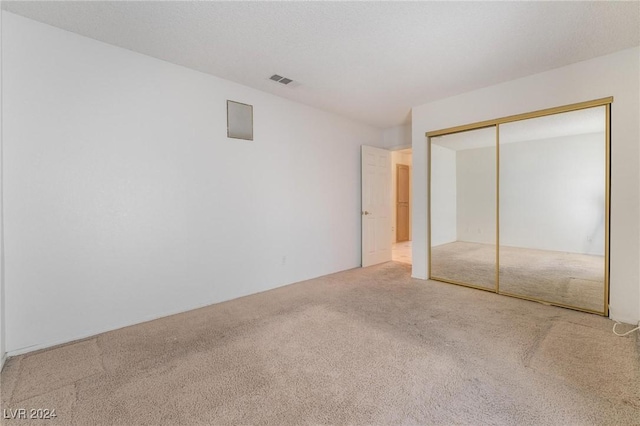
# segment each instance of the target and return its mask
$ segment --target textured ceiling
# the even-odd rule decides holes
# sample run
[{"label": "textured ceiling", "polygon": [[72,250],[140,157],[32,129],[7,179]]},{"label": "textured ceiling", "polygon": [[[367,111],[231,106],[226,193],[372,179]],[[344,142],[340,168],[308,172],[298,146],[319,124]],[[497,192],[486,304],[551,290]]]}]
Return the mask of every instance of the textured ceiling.
[{"label": "textured ceiling", "polygon": [[[2,1],[2,9],[105,42],[201,71],[383,128],[407,123],[412,106],[603,55],[640,44],[640,2],[243,2],[22,2]],[[294,79],[300,85],[289,87],[267,80],[274,73]]]},{"label": "textured ceiling", "polygon": [[[500,144],[548,139],[559,137],[597,133],[601,133],[604,139],[606,111],[604,106],[591,108],[507,123],[500,125]],[[432,139],[433,143],[456,151],[493,146],[496,144],[496,136],[495,127],[490,127],[438,137]]]}]

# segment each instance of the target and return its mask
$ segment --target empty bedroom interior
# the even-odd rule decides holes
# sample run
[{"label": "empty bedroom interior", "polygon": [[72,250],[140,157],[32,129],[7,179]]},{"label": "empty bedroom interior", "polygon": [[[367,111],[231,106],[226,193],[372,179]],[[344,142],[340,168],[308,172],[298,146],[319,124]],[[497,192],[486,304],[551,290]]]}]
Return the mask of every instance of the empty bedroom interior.
[{"label": "empty bedroom interior", "polygon": [[[0,390],[1,424],[112,424],[640,424],[640,311],[640,2],[1,2],[1,173]],[[234,137],[228,103],[247,107],[249,136]]]}]

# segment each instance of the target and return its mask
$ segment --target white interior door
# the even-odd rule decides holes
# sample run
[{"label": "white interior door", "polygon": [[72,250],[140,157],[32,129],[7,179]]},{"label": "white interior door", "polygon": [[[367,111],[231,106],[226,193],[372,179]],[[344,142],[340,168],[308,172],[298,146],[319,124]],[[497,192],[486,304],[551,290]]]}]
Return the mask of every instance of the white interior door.
[{"label": "white interior door", "polygon": [[391,212],[392,205],[391,182],[391,152],[386,150],[362,145],[361,154],[362,170],[362,266],[364,267],[392,260],[391,248],[392,244],[392,235]]}]

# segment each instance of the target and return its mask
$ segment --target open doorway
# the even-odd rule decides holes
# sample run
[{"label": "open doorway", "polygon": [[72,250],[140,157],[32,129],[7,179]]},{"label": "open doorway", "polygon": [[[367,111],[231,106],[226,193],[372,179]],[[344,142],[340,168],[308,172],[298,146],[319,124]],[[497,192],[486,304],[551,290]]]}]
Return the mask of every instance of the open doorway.
[{"label": "open doorway", "polygon": [[392,198],[393,202],[392,215],[392,232],[393,236],[392,259],[396,261],[411,264],[412,260],[411,254],[412,250],[411,245],[411,213],[412,209],[411,190],[412,160],[412,148],[392,151],[391,163],[392,189]]}]

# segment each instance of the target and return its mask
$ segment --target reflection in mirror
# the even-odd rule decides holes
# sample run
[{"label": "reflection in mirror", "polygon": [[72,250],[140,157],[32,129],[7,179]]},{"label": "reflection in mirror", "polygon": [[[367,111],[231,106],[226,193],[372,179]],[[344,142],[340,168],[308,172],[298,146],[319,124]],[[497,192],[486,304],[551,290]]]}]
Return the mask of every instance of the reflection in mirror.
[{"label": "reflection in mirror", "polygon": [[499,288],[500,292],[602,313],[605,309],[605,253],[606,143],[605,130],[606,108],[603,106],[514,122],[500,125],[500,267]]},{"label": "reflection in mirror", "polygon": [[430,138],[431,167],[430,182],[430,231],[430,278],[438,280],[474,286],[495,291],[496,285],[496,130],[494,126],[465,132]]}]

